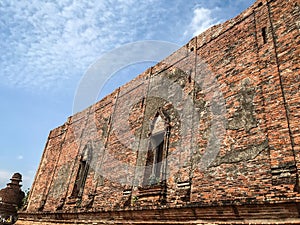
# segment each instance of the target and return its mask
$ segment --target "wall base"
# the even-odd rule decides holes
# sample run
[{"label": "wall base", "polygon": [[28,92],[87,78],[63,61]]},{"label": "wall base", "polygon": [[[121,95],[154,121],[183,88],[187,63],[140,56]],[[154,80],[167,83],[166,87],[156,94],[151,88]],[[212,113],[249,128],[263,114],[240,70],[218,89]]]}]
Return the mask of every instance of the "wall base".
[{"label": "wall base", "polygon": [[79,224],[77,225],[90,224],[96,225],[105,224],[137,224],[141,225],[146,224],[152,225],[157,224],[198,224],[196,225],[205,224],[300,224],[300,215],[299,211],[300,207],[300,203],[278,203],[280,204],[243,205],[237,206],[233,205],[229,206],[199,207],[194,206],[179,208],[151,209],[139,209],[106,211],[74,212],[63,212],[49,213],[45,212],[37,213],[19,213],[19,219],[15,225],[60,225]]}]

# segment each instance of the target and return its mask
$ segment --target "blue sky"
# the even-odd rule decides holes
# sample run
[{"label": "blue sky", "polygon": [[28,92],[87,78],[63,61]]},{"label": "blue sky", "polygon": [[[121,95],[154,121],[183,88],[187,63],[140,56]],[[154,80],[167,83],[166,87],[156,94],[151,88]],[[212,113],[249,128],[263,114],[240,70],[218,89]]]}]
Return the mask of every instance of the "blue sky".
[{"label": "blue sky", "polygon": [[[180,46],[185,44],[193,37],[213,25],[227,20],[235,16],[248,7],[253,4],[254,0],[161,0],[149,0],[145,1],[131,0],[100,0],[96,1],[56,0],[26,0],[22,1],[12,0],[0,0],[0,99],[1,103],[0,118],[0,188],[4,187],[14,172],[20,172],[23,176],[24,189],[30,187],[36,171],[50,130],[64,123],[68,116],[72,115],[73,100],[80,80],[90,65],[106,53],[118,47],[131,42],[147,40],[156,40],[172,42]],[[114,75],[115,79],[108,82],[101,96],[103,96],[134,77],[154,63],[147,63],[132,66]]]}]

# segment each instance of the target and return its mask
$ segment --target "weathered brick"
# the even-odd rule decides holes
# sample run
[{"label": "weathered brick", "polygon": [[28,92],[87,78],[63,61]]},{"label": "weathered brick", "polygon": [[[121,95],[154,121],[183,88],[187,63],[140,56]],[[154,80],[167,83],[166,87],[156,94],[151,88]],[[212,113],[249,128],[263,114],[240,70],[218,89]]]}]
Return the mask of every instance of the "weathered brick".
[{"label": "weathered brick", "polygon": [[[20,215],[19,225],[35,224],[40,225],[44,224],[89,223],[102,224],[114,218],[115,224],[127,224],[126,220],[133,220],[129,225],[160,220],[174,224],[178,221],[187,220],[192,225],[199,219],[223,224],[246,223],[264,223],[268,220],[278,223],[288,222],[297,224],[299,215],[300,124],[299,57],[300,37],[299,33],[300,7],[299,1],[262,0],[256,3],[240,15],[222,24],[213,27],[198,36],[167,58],[89,108],[69,118],[64,125],[51,131],[32,189],[28,206]],[[163,145],[159,145],[159,132],[163,132]],[[151,147],[157,143],[159,147],[152,151]]]}]

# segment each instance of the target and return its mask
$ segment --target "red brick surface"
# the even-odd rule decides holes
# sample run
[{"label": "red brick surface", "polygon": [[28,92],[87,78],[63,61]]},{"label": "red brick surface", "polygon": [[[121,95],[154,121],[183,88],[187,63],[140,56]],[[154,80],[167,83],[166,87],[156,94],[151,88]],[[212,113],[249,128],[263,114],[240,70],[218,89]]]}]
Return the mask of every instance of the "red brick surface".
[{"label": "red brick surface", "polygon": [[[219,220],[232,219],[255,219],[270,218],[274,219],[299,217],[299,203],[300,119],[300,74],[299,69],[300,61],[300,0],[265,0],[257,2],[239,16],[222,24],[213,27],[193,39],[187,44],[167,58],[89,108],[69,118],[64,125],[51,131],[32,189],[28,206],[21,216],[20,224],[27,224],[26,220],[47,221],[53,215],[66,215],[64,219],[71,221],[83,213],[94,212],[110,212],[118,219],[132,211],[132,219],[143,220],[143,216],[139,217],[138,210],[146,210],[145,215],[166,210],[150,220],[177,220],[193,207],[194,216],[191,220],[210,218]],[[168,139],[165,145],[165,155],[161,166],[164,180],[155,186],[149,187],[144,185],[145,168],[152,124],[158,112],[162,112],[168,119]],[[82,195],[75,198],[71,196],[79,169],[80,161],[87,145],[92,149],[92,156]],[[204,207],[212,207],[211,211],[203,212]],[[169,208],[170,216],[166,213]]]}]

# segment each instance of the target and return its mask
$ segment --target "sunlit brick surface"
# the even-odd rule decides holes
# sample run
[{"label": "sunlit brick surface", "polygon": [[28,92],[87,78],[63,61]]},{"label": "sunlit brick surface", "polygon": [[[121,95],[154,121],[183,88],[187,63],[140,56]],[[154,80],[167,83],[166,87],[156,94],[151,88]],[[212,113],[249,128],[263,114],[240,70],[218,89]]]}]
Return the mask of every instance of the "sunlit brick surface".
[{"label": "sunlit brick surface", "polygon": [[[299,209],[300,115],[300,4],[299,0],[261,0],[235,18],[224,23],[213,27],[193,39],[186,45],[170,56],[89,108],[69,118],[67,122],[50,133],[34,183],[27,208],[20,213],[19,225],[70,224],[102,224],[109,220],[112,224],[160,224],[156,221],[173,224],[177,221],[190,221],[181,224],[201,224],[207,222],[224,224],[247,223],[273,224],[277,222],[291,224],[299,222]],[[149,164],[149,155],[147,151],[151,137],[151,124],[159,113],[167,118],[163,160],[159,169],[163,171],[154,185],[145,185],[145,171],[144,166]],[[80,161],[88,148],[92,153],[87,174],[79,196],[72,196],[80,169]]]}]

